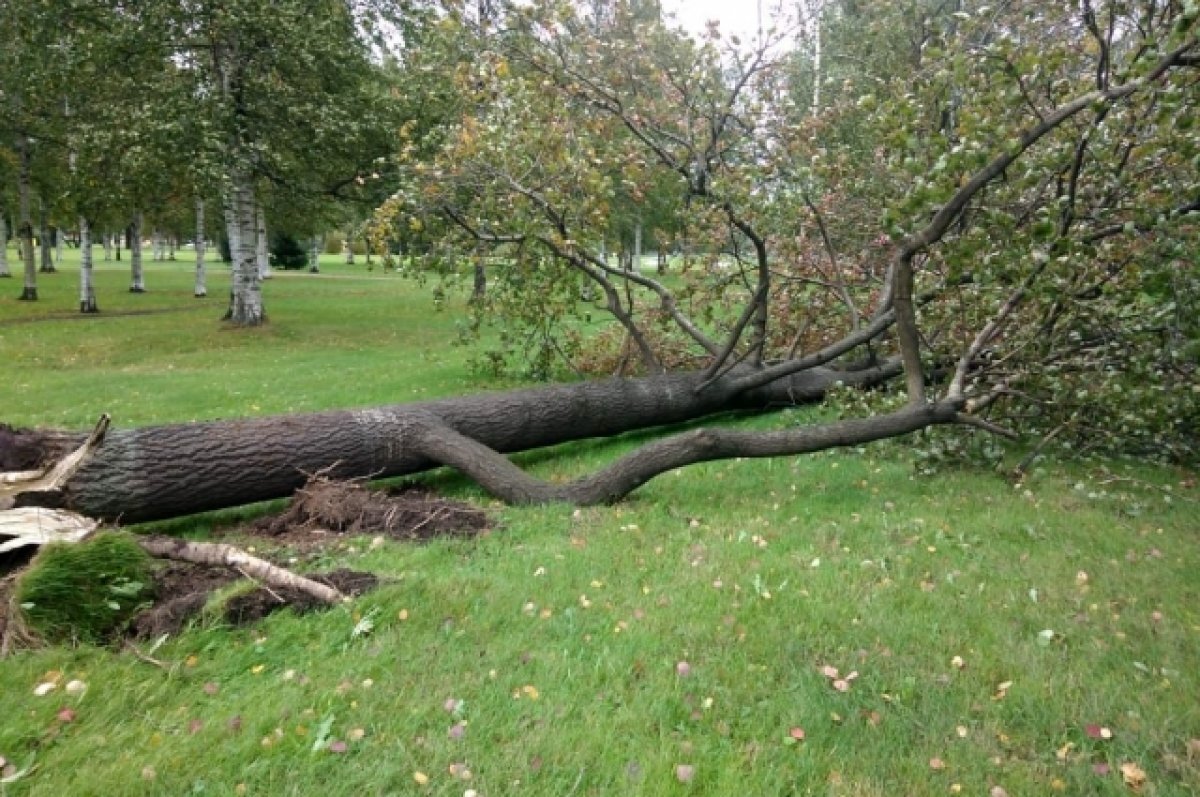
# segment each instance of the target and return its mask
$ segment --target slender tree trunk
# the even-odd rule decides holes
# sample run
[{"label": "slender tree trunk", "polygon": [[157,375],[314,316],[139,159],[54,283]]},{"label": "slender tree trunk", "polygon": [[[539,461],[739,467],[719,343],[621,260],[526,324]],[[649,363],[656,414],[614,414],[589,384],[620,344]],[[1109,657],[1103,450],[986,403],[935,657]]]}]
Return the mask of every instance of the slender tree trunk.
[{"label": "slender tree trunk", "polygon": [[103,252],[103,262],[110,262],[112,258],[112,237],[111,233],[103,233],[101,237],[102,238]]},{"label": "slender tree trunk", "polygon": [[194,296],[199,299],[207,296],[205,256],[205,205],[203,199],[197,196],[195,202],[195,222],[196,226],[194,243],[195,249],[195,279]]},{"label": "slender tree trunk", "polygon": [[635,272],[640,271],[641,265],[643,242],[643,226],[640,218],[636,223],[634,231],[634,244],[632,266],[631,270]]},{"label": "slender tree trunk", "polygon": [[18,140],[19,158],[18,181],[18,203],[19,221],[18,234],[24,269],[24,286],[20,299],[26,301],[36,301],[38,297],[36,281],[36,265],[34,257],[33,230],[31,211],[31,162],[30,143],[27,136],[20,136]]},{"label": "slender tree trunk", "polygon": [[0,278],[11,278],[12,275],[9,267],[8,258],[8,230],[7,217],[5,211],[0,208]]},{"label": "slender tree trunk", "polygon": [[345,263],[352,266],[355,262],[355,257],[353,249],[353,237],[352,239],[353,228],[348,227],[346,231],[345,244]]},{"label": "slender tree trunk", "polygon": [[66,235],[65,231],[61,228],[53,228],[53,233],[56,245],[56,262],[61,265],[63,261],[64,248]]},{"label": "slender tree trunk", "polygon": [[265,212],[260,202],[256,201],[255,207],[256,237],[255,255],[259,278],[263,280],[270,279],[273,275],[271,269],[268,252],[268,242]]},{"label": "slender tree trunk", "polygon": [[94,289],[93,272],[92,243],[89,223],[87,218],[81,215],[78,220],[80,240],[80,313],[98,313],[98,308]]},{"label": "slender tree trunk", "polygon": [[323,247],[324,239],[324,235],[315,235],[310,239],[309,254],[309,266],[308,271],[311,273],[320,273],[319,262],[319,257]]},{"label": "slender tree trunk", "polygon": [[167,235],[167,260],[172,262],[176,260],[176,250],[177,240],[174,234]]},{"label": "slender tree trunk", "polygon": [[256,204],[253,185],[248,175],[239,170],[232,180],[230,208],[228,215],[230,246],[233,257],[231,303],[225,318],[237,326],[258,326],[265,322],[261,290],[261,284],[256,255]]},{"label": "slender tree trunk", "polygon": [[123,238],[123,234],[119,233],[113,233],[113,240],[115,256],[115,261],[120,262],[121,260],[121,255]]},{"label": "slender tree trunk", "polygon": [[140,209],[135,211],[130,230],[130,258],[132,279],[130,292],[137,293],[145,293],[144,271],[142,259],[142,243],[143,213]]},{"label": "slender tree trunk", "polygon": [[163,242],[161,233],[157,228],[153,228],[151,237],[152,249],[152,262],[158,262],[163,260]]},{"label": "slender tree trunk", "polygon": [[39,225],[38,236],[40,244],[39,252],[40,258],[39,272],[44,273],[55,273],[56,269],[52,254],[53,248],[52,236],[48,223],[46,210],[43,202],[39,202]]},{"label": "slender tree trunk", "polygon": [[475,301],[479,301],[485,298],[487,287],[487,277],[486,268],[481,255],[476,260],[474,264],[473,286],[472,299]]}]

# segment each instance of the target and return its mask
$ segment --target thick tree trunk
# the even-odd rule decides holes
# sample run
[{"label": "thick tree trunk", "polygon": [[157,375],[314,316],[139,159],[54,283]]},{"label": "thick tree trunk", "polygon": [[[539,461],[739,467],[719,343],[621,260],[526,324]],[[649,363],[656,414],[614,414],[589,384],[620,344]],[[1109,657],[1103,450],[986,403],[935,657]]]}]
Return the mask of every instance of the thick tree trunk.
[{"label": "thick tree trunk", "polygon": [[195,249],[195,279],[194,296],[199,299],[207,296],[205,256],[205,207],[203,199],[197,196],[195,202],[195,221],[196,227],[194,243]]},{"label": "thick tree trunk", "polygon": [[144,271],[142,259],[142,247],[141,243],[143,220],[143,213],[140,209],[135,211],[130,229],[130,243],[131,283],[130,292],[137,293],[145,293]]},{"label": "thick tree trunk", "polygon": [[310,240],[308,258],[309,266],[308,271],[311,273],[320,273],[319,262],[319,257],[324,241],[324,237],[320,235],[314,235]]},{"label": "thick tree trunk", "polygon": [[[17,502],[61,506],[91,517],[136,522],[183,515],[290,495],[310,474],[328,469],[333,478],[384,477],[416,472],[447,463],[462,467],[457,451],[437,448],[437,439],[465,440],[495,452],[511,452],[693,420],[713,413],[819,400],[837,382],[867,386],[899,374],[898,366],[850,372],[818,368],[746,393],[734,394],[731,379],[709,383],[698,373],[597,381],[369,409],[109,431],[102,444],[63,485],[60,495],[26,494]],[[831,445],[858,443],[944,421],[947,411],[931,412],[928,416],[906,418],[900,426],[867,422],[851,436],[821,438]],[[613,483],[635,486],[653,476],[644,461],[632,473],[593,492],[592,500],[613,499]],[[677,451],[669,458],[649,461],[687,464]],[[722,437],[724,448],[703,450],[720,456],[731,449]],[[511,500],[527,500],[519,495],[504,495]]]},{"label": "thick tree trunk", "polygon": [[247,174],[239,173],[234,177],[226,216],[233,264],[232,271],[231,303],[225,318],[238,326],[258,326],[265,322],[261,290],[262,286],[256,256],[256,204],[253,185]]},{"label": "thick tree trunk", "polygon": [[85,216],[80,216],[78,221],[80,236],[80,313],[98,313],[98,308],[94,289],[93,272],[92,243],[89,223]]},{"label": "thick tree trunk", "polygon": [[24,279],[23,291],[19,299],[25,301],[34,301],[38,300],[36,268],[33,246],[33,230],[31,212],[31,162],[30,143],[28,137],[22,135],[18,140],[19,159],[18,180],[18,208],[19,218],[18,235],[23,263]]}]

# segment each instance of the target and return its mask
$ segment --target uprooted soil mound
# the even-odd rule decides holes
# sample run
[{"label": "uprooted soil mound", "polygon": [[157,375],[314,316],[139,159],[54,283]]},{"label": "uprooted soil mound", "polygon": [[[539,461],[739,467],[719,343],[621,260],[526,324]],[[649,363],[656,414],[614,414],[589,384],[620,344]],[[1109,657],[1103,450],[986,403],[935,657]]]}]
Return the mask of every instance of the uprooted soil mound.
[{"label": "uprooted soil mound", "polygon": [[310,478],[304,487],[297,490],[288,509],[279,515],[259,520],[253,527],[253,532],[273,537],[289,537],[297,534],[309,542],[315,534],[334,534],[351,535],[364,534],[383,535],[395,539],[420,540],[443,536],[466,536],[479,533],[488,527],[488,517],[484,512],[465,503],[441,498],[410,488],[390,493],[369,489],[359,482],[334,480],[318,475]]},{"label": "uprooted soil mound", "polygon": [[[176,563],[171,563],[158,569],[154,576],[154,605],[136,616],[130,625],[130,634],[136,638],[146,639],[179,632],[188,621],[203,609],[214,591],[238,579],[238,575],[225,568]],[[261,587],[230,599],[223,608],[223,616],[227,622],[237,626],[253,622],[287,606],[301,613],[325,606],[311,596],[296,590]],[[307,578],[336,588],[348,596],[358,596],[376,587],[379,581],[373,574],[345,569],[339,569],[325,573],[306,574]]]}]

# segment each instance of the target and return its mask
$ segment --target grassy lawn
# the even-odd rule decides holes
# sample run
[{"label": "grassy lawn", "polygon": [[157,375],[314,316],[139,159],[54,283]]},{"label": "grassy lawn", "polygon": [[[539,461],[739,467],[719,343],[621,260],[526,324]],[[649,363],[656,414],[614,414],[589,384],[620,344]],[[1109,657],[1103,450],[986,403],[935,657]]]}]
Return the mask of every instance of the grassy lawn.
[{"label": "grassy lawn", "polygon": [[[330,548],[313,564],[371,570],[387,582],[350,606],[299,618],[286,611],[248,629],[200,622],[153,652],[165,670],[118,649],[52,648],[0,660],[0,757],[38,768],[0,795],[545,795],[1124,795],[1184,795],[1200,793],[1200,510],[1193,474],[1124,462],[1046,465],[1020,486],[974,468],[918,477],[902,442],[808,457],[702,464],[658,478],[617,507],[508,509],[494,504],[454,474],[432,473],[424,482],[490,509],[496,526],[477,539]],[[220,326],[228,273],[213,266],[208,300],[192,299],[189,263],[148,264],[147,295],[129,295],[126,270],[98,264],[99,317],[78,316],[74,265],[39,279],[40,303],[19,303],[20,279],[0,282],[1,420],[83,428],[105,410],[124,425],[374,404],[487,389],[466,370],[467,350],[452,347],[460,296],[437,314],[426,292],[390,274],[330,261],[323,275],[281,274],[264,288],[270,326],[248,332]],[[594,469],[634,444],[627,440],[573,445],[522,460],[545,478]],[[802,410],[747,421],[760,427],[802,422],[816,411]],[[49,679],[61,686],[41,697],[34,688]],[[193,533],[229,517],[197,519]],[[87,684],[80,694],[60,687],[72,679]]]}]

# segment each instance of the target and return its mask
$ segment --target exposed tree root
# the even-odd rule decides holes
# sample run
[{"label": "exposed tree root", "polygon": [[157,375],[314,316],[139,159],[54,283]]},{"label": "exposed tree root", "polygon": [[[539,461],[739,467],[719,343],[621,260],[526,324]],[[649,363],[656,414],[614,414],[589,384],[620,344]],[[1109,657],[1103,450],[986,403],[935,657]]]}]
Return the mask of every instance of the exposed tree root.
[{"label": "exposed tree root", "polygon": [[293,573],[227,544],[196,542],[156,536],[137,539],[139,545],[153,556],[208,566],[222,566],[232,568],[271,587],[295,591],[308,595],[322,603],[333,604],[348,600],[347,596],[336,588]]},{"label": "exposed tree root", "polygon": [[426,539],[437,536],[475,533],[488,527],[488,517],[483,511],[464,503],[448,500],[410,490],[394,495],[368,488],[360,481],[334,479],[325,474],[314,474],[294,495],[290,506],[281,514],[261,520],[253,526],[257,532],[291,538],[302,532],[330,532],[340,534],[379,534],[395,539]]}]

